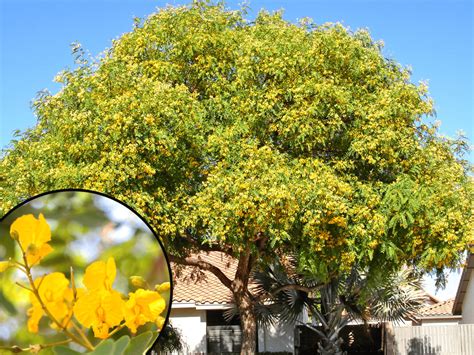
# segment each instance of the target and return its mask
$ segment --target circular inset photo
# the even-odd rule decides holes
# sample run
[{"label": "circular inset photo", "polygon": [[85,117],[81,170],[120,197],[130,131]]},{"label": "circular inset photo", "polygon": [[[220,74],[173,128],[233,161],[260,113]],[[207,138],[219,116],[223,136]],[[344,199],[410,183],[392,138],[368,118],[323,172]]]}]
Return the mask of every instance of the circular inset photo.
[{"label": "circular inset photo", "polygon": [[59,190],[36,196],[9,211],[0,221],[0,353],[75,354],[79,353],[102,354],[143,354],[157,349],[157,338],[165,332],[171,299],[171,273],[169,264],[161,243],[145,220],[131,209],[113,198],[87,190]]}]

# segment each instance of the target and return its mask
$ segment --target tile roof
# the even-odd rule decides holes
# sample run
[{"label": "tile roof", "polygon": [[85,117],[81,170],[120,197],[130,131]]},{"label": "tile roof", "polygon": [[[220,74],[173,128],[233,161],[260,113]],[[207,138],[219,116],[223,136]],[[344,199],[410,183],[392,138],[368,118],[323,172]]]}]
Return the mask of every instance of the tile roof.
[{"label": "tile roof", "polygon": [[[173,302],[178,303],[194,303],[197,305],[227,305],[233,303],[233,298],[229,289],[225,287],[215,275],[210,272],[200,270],[195,267],[183,266],[171,263],[174,277],[173,288]],[[202,252],[191,256],[210,263],[222,270],[232,281],[234,277],[238,261],[221,252],[210,252],[206,253]],[[437,316],[453,316],[452,310],[454,299],[441,302],[431,295],[427,294],[427,305],[421,309],[419,318]]]},{"label": "tile roof", "polygon": [[419,318],[438,316],[453,316],[452,310],[454,302],[454,299],[450,299],[445,301],[444,301],[423,307],[420,311],[420,315]]},{"label": "tile roof", "polygon": [[[209,304],[219,304],[223,305],[233,303],[233,298],[230,290],[223,285],[216,276],[210,272],[204,271],[200,271],[198,268],[186,266],[180,266],[172,263],[172,268],[174,276],[173,302],[184,303]],[[225,254],[220,252],[210,252],[191,255],[194,257],[210,263],[222,270],[231,280],[233,280],[237,264],[236,260],[231,258]]]}]

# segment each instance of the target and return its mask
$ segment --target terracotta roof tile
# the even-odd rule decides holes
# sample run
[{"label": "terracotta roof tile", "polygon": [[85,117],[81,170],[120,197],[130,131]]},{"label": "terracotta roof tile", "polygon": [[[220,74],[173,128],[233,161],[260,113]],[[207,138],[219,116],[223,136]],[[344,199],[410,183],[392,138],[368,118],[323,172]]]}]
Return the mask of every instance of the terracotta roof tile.
[{"label": "terracotta roof tile", "polygon": [[427,306],[423,307],[420,311],[420,313],[421,317],[440,316],[451,316],[453,315],[452,310],[454,302],[454,299],[450,299],[445,301],[444,301]]},{"label": "terracotta roof tile", "polygon": [[[204,304],[228,304],[233,302],[233,298],[229,289],[224,286],[214,274],[206,271],[200,271],[196,268],[187,266],[179,266],[172,263],[173,274],[178,275],[174,280],[173,297],[173,302]],[[219,268],[232,280],[233,280],[237,264],[235,260],[220,252],[210,252],[192,256],[211,263]]]}]

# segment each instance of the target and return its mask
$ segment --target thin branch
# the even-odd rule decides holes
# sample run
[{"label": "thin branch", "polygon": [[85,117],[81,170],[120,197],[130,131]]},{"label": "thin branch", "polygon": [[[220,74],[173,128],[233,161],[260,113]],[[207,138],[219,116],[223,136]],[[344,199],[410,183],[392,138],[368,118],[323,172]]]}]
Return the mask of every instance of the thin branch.
[{"label": "thin branch", "polygon": [[85,347],[89,350],[94,350],[94,347],[89,343],[84,344],[83,341],[72,333],[59,322],[52,314],[49,310],[44,303],[34,282],[33,278],[31,274],[31,268],[28,263],[26,255],[20,243],[18,242],[20,246],[26,271],[26,275],[30,284],[31,290],[35,296],[44,312],[56,325],[60,329],[75,342]]},{"label": "thin branch", "polygon": [[219,268],[214,265],[210,263],[196,258],[190,257],[181,257],[170,255],[169,257],[170,261],[178,264],[198,267],[203,270],[208,271],[212,273],[221,281],[223,285],[232,290],[232,282]]},{"label": "thin branch", "polygon": [[108,337],[110,337],[117,332],[124,328],[127,325],[124,323],[122,324],[117,327],[112,331],[108,334]]},{"label": "thin branch", "polygon": [[197,240],[191,237],[187,238],[182,238],[184,239],[195,247],[202,251],[210,252],[215,251],[224,253],[230,256],[234,256],[232,248],[229,247],[225,248],[218,244],[201,243]]},{"label": "thin branch", "polygon": [[18,346],[14,345],[15,346],[0,346],[0,350],[5,350],[9,351],[13,353],[28,352],[32,352],[36,353],[43,349],[55,346],[67,344],[71,342],[72,340],[70,339],[66,339],[68,340],[59,341],[52,343],[46,344],[42,344],[30,345],[30,346],[26,348],[22,348]]},{"label": "thin branch", "polygon": [[68,323],[72,324],[73,327],[82,339],[87,345],[89,347],[94,348],[94,347],[82,330],[77,326],[73,320],[69,319],[68,322]]},{"label": "thin branch", "polygon": [[22,288],[34,293],[34,291],[30,288],[21,284],[22,283],[16,282],[15,283],[15,284]]}]

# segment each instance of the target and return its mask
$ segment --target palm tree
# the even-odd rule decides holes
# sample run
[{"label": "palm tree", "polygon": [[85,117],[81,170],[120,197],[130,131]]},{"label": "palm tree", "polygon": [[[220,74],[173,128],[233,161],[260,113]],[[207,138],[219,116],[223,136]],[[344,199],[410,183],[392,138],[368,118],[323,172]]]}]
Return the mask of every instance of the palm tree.
[{"label": "palm tree", "polygon": [[254,285],[253,293],[256,300],[255,310],[261,323],[290,322],[298,322],[304,309],[313,320],[313,324],[304,324],[319,336],[318,355],[343,354],[341,349],[342,341],[339,335],[340,331],[353,320],[358,320],[367,325],[368,320],[383,322],[389,321],[398,322],[408,318],[413,318],[426,299],[426,293],[422,290],[421,275],[412,268],[407,267],[391,272],[383,272],[381,268],[375,269],[363,269],[355,265],[346,273],[333,278],[326,282],[310,275],[306,275],[296,272],[296,263],[291,260],[284,263],[276,262],[255,271],[253,275]]}]

